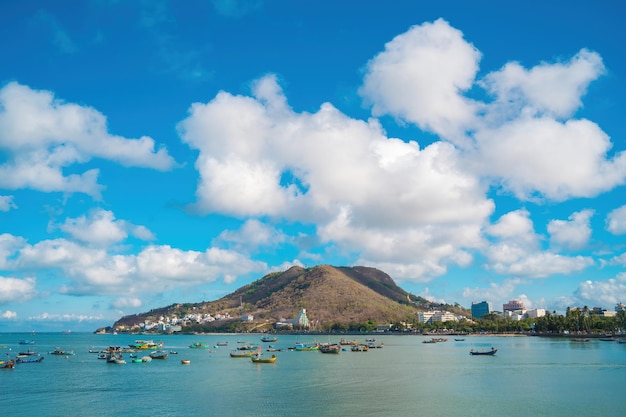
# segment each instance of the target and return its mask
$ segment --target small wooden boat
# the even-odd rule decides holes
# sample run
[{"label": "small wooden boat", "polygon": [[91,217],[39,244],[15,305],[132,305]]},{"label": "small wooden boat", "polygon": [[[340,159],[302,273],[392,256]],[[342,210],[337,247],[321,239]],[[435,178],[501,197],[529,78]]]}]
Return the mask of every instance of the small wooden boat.
[{"label": "small wooden boat", "polygon": [[319,343],[309,344],[307,344],[297,343],[294,348],[295,351],[315,351],[319,349]]},{"label": "small wooden boat", "polygon": [[463,338],[456,338],[453,340],[458,341],[465,341],[465,339]]},{"label": "small wooden boat", "polygon": [[351,347],[351,351],[354,352],[365,352],[369,350],[369,348],[367,345],[363,344],[359,344]]},{"label": "small wooden boat", "polygon": [[12,360],[9,360],[1,366],[0,365],[0,369],[13,369],[15,364],[15,361],[11,359]]},{"label": "small wooden boat", "polygon": [[181,364],[185,365],[189,365],[190,364],[190,360],[188,359],[183,359],[182,361],[181,359]]},{"label": "small wooden boat", "polygon": [[152,340],[137,340],[133,343],[128,345],[130,346],[129,347],[133,349],[144,350],[159,349],[163,347],[163,342],[159,341],[156,342]]},{"label": "small wooden boat", "polygon": [[209,349],[210,347],[210,345],[206,343],[198,342],[196,342],[189,345],[189,348],[198,349]]},{"label": "small wooden boat", "polygon": [[422,341],[422,343],[438,343],[447,342],[448,339],[444,338],[433,338],[426,340]]},{"label": "small wooden boat", "polygon": [[144,360],[140,358],[133,358],[132,361],[132,363],[144,363]]},{"label": "small wooden boat", "polygon": [[169,351],[157,350],[152,352],[148,355],[153,359],[165,359],[168,357]]},{"label": "small wooden boat", "polygon": [[48,354],[55,355],[60,355],[64,356],[73,355],[75,354],[74,351],[70,350],[66,351],[59,348],[56,348],[55,350],[48,352]]},{"label": "small wooden boat", "polygon": [[570,340],[575,343],[585,343],[590,341],[590,339],[588,338],[574,338]]},{"label": "small wooden boat", "polygon": [[261,355],[260,347],[258,351],[254,356],[251,357],[251,361],[254,363],[273,363],[277,360],[277,356],[276,355],[272,355],[272,356],[268,358],[263,358]]},{"label": "small wooden boat", "polygon": [[477,351],[471,350],[470,351],[470,355],[483,355],[494,356],[497,351],[498,350],[492,347],[490,350]]},{"label": "small wooden boat", "polygon": [[263,336],[261,339],[262,342],[277,342],[278,340],[279,339],[275,336],[265,335],[267,336]]},{"label": "small wooden boat", "polygon": [[319,347],[319,351],[322,353],[328,353],[337,354],[341,352],[341,346],[337,344],[321,344]]},{"label": "small wooden boat", "polygon": [[249,350],[253,351],[257,349],[257,346],[252,344],[244,344],[246,345],[239,346],[238,345],[237,350]]},{"label": "small wooden boat", "polygon": [[227,341],[225,342],[217,342],[217,344],[215,345],[220,346],[228,346],[228,342]]},{"label": "small wooden boat", "polygon": [[236,358],[242,358],[251,357],[255,355],[255,352],[252,350],[234,350],[230,352],[230,356]]}]

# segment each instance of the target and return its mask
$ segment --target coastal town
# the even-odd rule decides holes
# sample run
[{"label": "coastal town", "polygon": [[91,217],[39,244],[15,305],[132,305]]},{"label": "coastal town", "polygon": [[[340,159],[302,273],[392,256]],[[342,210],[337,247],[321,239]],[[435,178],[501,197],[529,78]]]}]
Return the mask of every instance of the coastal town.
[{"label": "coastal town", "polygon": [[[485,320],[496,321],[505,321],[521,331],[535,331],[540,329],[534,321],[527,327],[517,326],[513,323],[532,320],[539,322],[547,317],[562,317],[571,323],[573,318],[578,319],[576,331],[581,332],[586,331],[591,332],[593,320],[613,319],[613,329],[604,327],[600,330],[624,332],[624,320],[626,316],[626,305],[618,302],[612,310],[599,307],[568,307],[565,315],[559,315],[554,312],[550,313],[544,309],[527,309],[521,300],[511,300],[502,305],[502,311],[494,310],[492,303],[488,301],[472,302],[470,315],[455,314],[449,311],[434,308],[429,310],[417,312],[414,323],[405,322],[395,323],[376,323],[365,330],[378,333],[395,332],[420,332],[427,330],[454,332],[462,331],[468,333],[469,329]],[[292,319],[281,318],[274,322],[267,320],[256,320],[253,314],[234,316],[227,312],[218,312],[212,313],[199,311],[193,306],[190,311],[182,315],[164,315],[129,326],[123,325],[108,329],[100,328],[95,333],[119,332],[134,333],[148,332],[161,333],[179,333],[195,326],[211,325],[223,330],[219,325],[220,322],[229,323],[233,329],[243,329],[247,332],[260,331],[260,332],[321,331],[309,318],[305,308],[300,309]],[[560,331],[567,333],[571,330],[564,327]],[[478,331],[485,331],[479,327]]]}]

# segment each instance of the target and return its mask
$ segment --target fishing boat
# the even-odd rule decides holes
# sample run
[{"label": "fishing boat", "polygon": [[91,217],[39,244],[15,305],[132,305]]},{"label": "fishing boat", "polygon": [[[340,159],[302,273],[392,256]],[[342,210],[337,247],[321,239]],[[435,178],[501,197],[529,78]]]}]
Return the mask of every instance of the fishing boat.
[{"label": "fishing boat", "polygon": [[448,339],[446,338],[430,338],[432,339],[425,340],[421,343],[438,343],[447,342]]},{"label": "fishing boat", "polygon": [[344,338],[341,338],[340,341],[340,345],[355,345],[359,343],[355,340],[350,341]]},{"label": "fishing boat", "polygon": [[26,345],[35,344],[35,340],[29,339],[22,339],[24,340],[20,340],[19,343],[21,345]]},{"label": "fishing boat", "polygon": [[272,355],[271,357],[267,358],[263,358],[261,354],[261,350],[259,347],[255,355],[251,356],[251,361],[254,363],[273,363],[277,360],[277,356],[273,354]]},{"label": "fishing boat", "polygon": [[165,359],[167,358],[169,353],[168,351],[161,350],[157,350],[152,352],[148,355],[153,359]]},{"label": "fishing boat", "polygon": [[273,356],[269,358],[263,358],[255,356],[252,356],[251,359],[253,363],[272,363],[276,362],[277,358],[275,355],[271,355]]},{"label": "fishing boat", "polygon": [[189,348],[198,349],[207,349],[211,347],[208,344],[200,342],[196,342],[189,345]]},{"label": "fishing boat", "polygon": [[188,359],[183,359],[182,361],[181,359],[181,364],[188,365],[190,364],[190,360]]},{"label": "fishing boat", "polygon": [[266,335],[261,338],[262,343],[263,342],[277,342],[278,340],[278,338],[276,336]]},{"label": "fishing boat", "polygon": [[351,351],[356,352],[365,352],[369,350],[369,348],[367,345],[363,344],[359,344],[351,347]]},{"label": "fishing boat", "polygon": [[104,359],[106,360],[106,363],[115,364],[125,364],[126,362],[123,358],[121,351],[121,348],[112,346],[109,346],[109,347],[104,355]]},{"label": "fishing boat", "polygon": [[322,353],[330,353],[337,354],[341,352],[341,346],[337,344],[321,344],[319,347],[319,351]]},{"label": "fishing boat", "polygon": [[220,346],[228,346],[228,342],[227,341],[225,342],[217,342],[217,344],[215,345]]},{"label": "fishing boat", "polygon": [[246,345],[239,346],[238,345],[237,350],[245,351],[247,350],[251,350],[253,351],[257,349],[257,346],[252,344],[244,344]]},{"label": "fishing boat", "polygon": [[132,363],[144,363],[145,361],[143,359],[139,358],[132,358]]},{"label": "fishing boat", "polygon": [[588,338],[574,338],[570,340],[575,343],[586,343],[590,341],[590,339]]},{"label": "fishing boat", "polygon": [[492,347],[490,350],[484,350],[480,351],[470,350],[470,355],[485,355],[492,356],[496,354],[497,351],[498,350]]},{"label": "fishing boat", "polygon": [[229,353],[231,357],[240,358],[251,357],[255,355],[255,351],[251,350],[233,350]]},{"label": "fishing boat", "polygon": [[465,339],[463,338],[456,338],[453,340],[458,341],[465,341]]},{"label": "fishing boat", "polygon": [[43,356],[35,355],[18,355],[15,360],[16,363],[35,363],[42,362],[44,358]]},{"label": "fishing boat", "polygon": [[314,351],[319,350],[319,343],[308,344],[298,343],[296,343],[294,349],[296,351]]},{"label": "fishing boat", "polygon": [[15,361],[11,359],[6,362],[2,362],[2,364],[0,367],[2,369],[13,369],[15,364]]},{"label": "fishing boat", "polygon": [[48,354],[55,355],[62,355],[64,356],[73,355],[75,354],[73,350],[68,350],[68,351],[60,349],[61,348],[56,348],[55,350],[48,352]]},{"label": "fishing boat", "polygon": [[141,350],[148,350],[159,349],[163,347],[163,342],[155,342],[152,340],[134,340],[136,341],[128,346],[131,348]]}]

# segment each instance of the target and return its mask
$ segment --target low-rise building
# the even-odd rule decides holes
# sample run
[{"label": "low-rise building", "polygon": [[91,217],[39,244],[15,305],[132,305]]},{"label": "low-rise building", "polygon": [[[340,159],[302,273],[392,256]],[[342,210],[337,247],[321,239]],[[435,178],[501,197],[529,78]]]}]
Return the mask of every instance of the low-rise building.
[{"label": "low-rise building", "polygon": [[435,322],[457,321],[457,316],[447,311],[440,311],[437,310],[433,311],[418,312],[418,321],[427,324]]},{"label": "low-rise building", "polygon": [[604,309],[600,307],[594,307],[592,311],[593,314],[597,316],[610,317],[615,317],[617,314],[617,312]]},{"label": "low-rise building", "polygon": [[532,309],[534,310],[530,310],[526,311],[526,317],[529,318],[535,318],[542,317],[546,315],[546,310],[544,309]]}]

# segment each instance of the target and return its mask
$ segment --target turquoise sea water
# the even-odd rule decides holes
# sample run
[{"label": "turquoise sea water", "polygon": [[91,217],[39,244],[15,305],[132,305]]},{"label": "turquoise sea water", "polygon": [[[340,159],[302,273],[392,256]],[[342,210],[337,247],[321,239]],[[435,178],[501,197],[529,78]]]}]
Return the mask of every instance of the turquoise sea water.
[{"label": "turquoise sea water", "polygon": [[[76,334],[0,334],[1,358],[29,348],[46,355],[42,363],[17,364],[14,370],[0,369],[0,412],[4,416],[354,416],[569,416],[581,414],[595,416],[624,416],[626,411],[623,389],[626,382],[626,344],[594,340],[587,343],[576,343],[569,340],[531,337],[470,336],[459,342],[450,337],[444,343],[424,344],[425,336],[374,336],[385,348],[361,352],[344,351],[337,355],[285,350],[296,342],[339,342],[339,336],[281,336],[272,346],[282,349],[275,364],[252,364],[248,358],[231,358],[228,353],[241,341],[260,344],[265,350],[269,343],[261,343],[259,335],[166,335],[153,339],[164,341],[164,349],[179,352],[164,359],[135,365],[125,353],[126,365],[108,364],[89,351],[111,345],[126,346],[134,340],[153,336]],[[469,356],[469,350],[492,347],[499,349],[496,356]],[[57,347],[75,351],[76,355],[65,357],[46,354]],[[192,342],[207,342],[213,349],[189,349]],[[20,339],[35,339],[36,345],[18,345]],[[215,347],[219,341],[229,341],[229,347]],[[181,359],[190,359],[191,365],[181,365]]]}]

